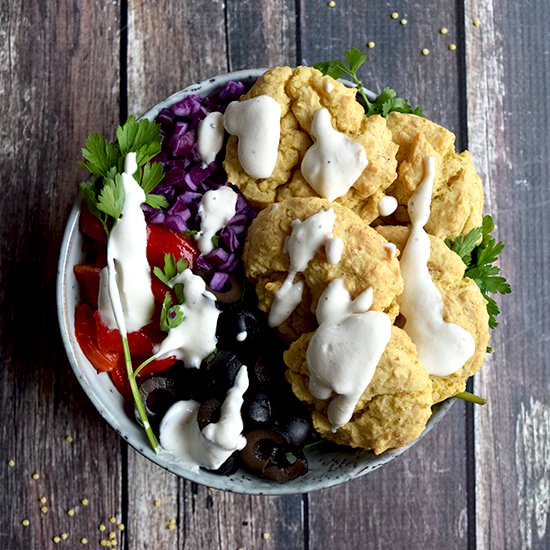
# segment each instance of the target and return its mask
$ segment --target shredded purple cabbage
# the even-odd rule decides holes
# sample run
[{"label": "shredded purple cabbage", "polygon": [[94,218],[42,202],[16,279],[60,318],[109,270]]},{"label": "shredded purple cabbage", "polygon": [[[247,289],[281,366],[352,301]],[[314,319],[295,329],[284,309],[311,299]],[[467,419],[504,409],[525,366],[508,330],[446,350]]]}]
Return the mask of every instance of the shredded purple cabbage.
[{"label": "shredded purple cabbage", "polygon": [[[201,199],[205,192],[228,184],[227,177],[222,165],[222,159],[218,158],[204,168],[197,147],[198,123],[209,113],[215,111],[224,112],[229,103],[238,99],[247,90],[242,82],[229,82],[216,92],[208,97],[190,95],[168,108],[162,109],[156,119],[161,128],[162,142],[162,150],[154,160],[162,163],[165,171],[165,178],[155,189],[155,193],[163,195],[170,205],[165,209],[157,209],[144,205],[147,222],[163,225],[179,233],[194,232],[200,230],[200,218],[198,211]],[[239,191],[235,215],[218,234],[217,245],[209,254],[202,255],[197,259],[196,266],[211,288],[217,291],[222,290],[229,278],[229,274],[241,268],[241,253],[246,235],[246,231],[256,213],[247,203]]]}]

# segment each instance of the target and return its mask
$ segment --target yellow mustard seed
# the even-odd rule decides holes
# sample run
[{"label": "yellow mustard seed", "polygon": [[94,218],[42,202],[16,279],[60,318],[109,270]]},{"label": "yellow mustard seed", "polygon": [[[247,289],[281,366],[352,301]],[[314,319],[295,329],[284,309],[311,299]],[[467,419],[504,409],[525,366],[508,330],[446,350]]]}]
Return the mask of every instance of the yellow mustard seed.
[{"label": "yellow mustard seed", "polygon": [[111,542],[107,539],[101,539],[100,544],[100,546],[105,547],[109,547],[111,546]]},{"label": "yellow mustard seed", "polygon": [[66,442],[71,443],[73,443],[74,439],[72,435],[68,434],[64,436],[66,437],[65,438]]},{"label": "yellow mustard seed", "polygon": [[62,540],[67,540],[69,536],[69,534],[65,532],[62,532],[60,536]]},{"label": "yellow mustard seed", "polygon": [[30,524],[30,520],[26,518],[22,520],[21,523],[24,527],[28,527]]},{"label": "yellow mustard seed", "polygon": [[457,48],[456,44],[452,43],[450,45],[449,43],[448,49],[451,51],[455,51]]},{"label": "yellow mustard seed", "polygon": [[374,41],[370,41],[367,43],[367,47],[370,49],[374,48],[376,44]]},{"label": "yellow mustard seed", "polygon": [[330,8],[334,8],[336,6],[336,2],[334,0],[330,0],[328,3],[328,5]]},{"label": "yellow mustard seed", "polygon": [[87,498],[82,498],[80,501],[83,506],[88,506],[89,504],[89,499]]},{"label": "yellow mustard seed", "polygon": [[116,533],[114,531],[110,531],[108,535],[109,539],[113,539],[116,538]]},{"label": "yellow mustard seed", "polygon": [[57,543],[61,542],[61,538],[57,535],[53,537],[52,540],[55,544],[59,544]]},{"label": "yellow mustard seed", "polygon": [[106,530],[106,526],[103,524],[99,524],[98,529],[100,531],[104,531]]},{"label": "yellow mustard seed", "polygon": [[406,18],[402,18],[400,21],[400,24],[404,26],[408,24],[408,20]]},{"label": "yellow mustard seed", "polygon": [[34,472],[31,477],[32,477],[33,480],[37,480],[40,479],[40,476],[38,472]]},{"label": "yellow mustard seed", "polygon": [[71,508],[67,510],[66,513],[69,517],[73,517],[75,514],[75,510],[72,508]]},{"label": "yellow mustard seed", "polygon": [[121,531],[124,531],[125,529],[125,525],[123,523],[119,523],[118,525],[118,529]]},{"label": "yellow mustard seed", "polygon": [[161,503],[162,502],[158,499],[154,499],[156,500],[153,500],[153,505],[156,507],[160,507]]},{"label": "yellow mustard seed", "polygon": [[448,33],[448,28],[444,27],[442,27],[439,29],[439,33],[443,35],[449,34]]},{"label": "yellow mustard seed", "polygon": [[421,50],[421,54],[424,56],[426,56],[430,54],[430,50],[427,48],[425,48]]},{"label": "yellow mustard seed", "polygon": [[117,518],[115,516],[111,516],[110,518],[109,516],[109,522],[114,524],[115,523],[117,522]]},{"label": "yellow mustard seed", "polygon": [[86,545],[88,543],[88,539],[86,537],[82,537],[80,540],[80,542],[82,545]]},{"label": "yellow mustard seed", "polygon": [[45,496],[41,496],[43,497],[40,497],[39,502],[42,504],[46,504],[47,502],[47,498]]},{"label": "yellow mustard seed", "polygon": [[395,12],[392,12],[390,16],[391,16],[391,18],[395,20],[399,18],[399,13],[394,11]]},{"label": "yellow mustard seed", "polygon": [[268,540],[270,538],[270,534],[266,532],[264,532],[263,534],[262,532],[262,537],[264,540]]},{"label": "yellow mustard seed", "polygon": [[479,27],[481,24],[480,20],[479,19],[475,19],[473,22],[473,24],[475,27]]},{"label": "yellow mustard seed", "polygon": [[14,467],[16,464],[15,460],[13,459],[9,459],[7,463],[9,467]]},{"label": "yellow mustard seed", "polygon": [[48,507],[46,506],[42,506],[41,505],[40,510],[43,514],[46,514],[48,511]]}]

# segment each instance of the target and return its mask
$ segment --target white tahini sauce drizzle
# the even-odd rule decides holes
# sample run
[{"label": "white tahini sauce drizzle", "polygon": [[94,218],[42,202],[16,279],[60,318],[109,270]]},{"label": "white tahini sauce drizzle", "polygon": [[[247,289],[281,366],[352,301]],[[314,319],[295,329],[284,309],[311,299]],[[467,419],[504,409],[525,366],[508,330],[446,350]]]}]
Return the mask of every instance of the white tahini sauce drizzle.
[{"label": "white tahini sauce drizzle", "polygon": [[197,244],[201,254],[206,254],[212,251],[214,247],[212,237],[227,224],[230,219],[235,215],[238,194],[227,185],[218,189],[207,191],[202,197],[198,211],[201,218],[200,232],[196,235]]},{"label": "white tahini sauce drizzle", "polygon": [[279,103],[269,95],[261,95],[247,100],[231,102],[225,111],[224,122],[225,128],[229,133],[238,137],[238,157],[243,170],[254,178],[270,178],[276,164],[280,137],[280,123],[281,109]]},{"label": "white tahini sauce drizzle", "polygon": [[198,151],[203,163],[203,167],[205,167],[214,161],[216,156],[223,146],[224,132],[224,117],[221,112],[215,111],[210,113],[199,123],[197,145]]},{"label": "white tahini sauce drizzle", "polygon": [[423,228],[429,218],[432,189],[435,176],[435,157],[429,156],[424,159],[424,179],[409,201],[408,210],[412,225],[410,234],[400,260],[401,272],[404,282],[404,292],[398,299],[400,310],[406,319],[405,329],[417,347],[419,361],[431,375],[446,376],[459,370],[475,351],[475,343],[471,334],[460,326],[443,320],[443,304],[441,295],[430,275],[428,265],[430,254],[430,238]]},{"label": "white tahini sauce drizzle", "polygon": [[199,368],[202,361],[215,350],[217,341],[216,334],[217,319],[220,313],[215,304],[215,296],[207,290],[204,280],[200,277],[193,274],[190,269],[187,269],[169,281],[171,287],[178,283],[183,283],[185,300],[184,304],[178,306],[183,313],[184,317],[180,325],[169,330],[168,334],[155,350],[155,356],[158,358],[173,355],[179,360],[183,361],[186,367]]},{"label": "white tahini sauce drizzle", "polygon": [[326,240],[325,243],[325,250],[327,257],[328,262],[333,265],[337,264],[340,260],[344,249],[344,242],[341,238],[337,237],[333,237]]},{"label": "white tahini sauce drizzle", "polygon": [[324,83],[324,88],[325,92],[330,93],[333,91],[334,87],[331,81],[326,80]]},{"label": "white tahini sauce drizzle", "polygon": [[397,248],[395,244],[391,242],[387,242],[383,244],[383,247],[388,253],[389,258],[392,259],[396,256],[397,250]]},{"label": "white tahini sauce drizzle", "polygon": [[371,381],[378,363],[390,339],[392,322],[387,314],[370,310],[373,295],[372,288],[367,289],[352,301],[342,279],[335,279],[327,287],[319,299],[316,312],[317,319],[320,324],[309,343],[306,356],[310,376],[309,389],[312,395],[320,399],[331,399],[327,409],[327,414],[333,432],[351,420],[357,402]]},{"label": "white tahini sauce drizzle", "polygon": [[125,196],[121,216],[115,223],[110,233],[107,248],[107,266],[101,271],[100,288],[98,300],[101,318],[109,328],[118,328],[122,334],[135,331],[151,321],[154,309],[154,299],[151,289],[151,274],[146,254],[147,242],[147,225],[141,206],[146,198],[143,190],[133,176],[137,169],[136,153],[131,152],[126,155],[122,182]]},{"label": "white tahini sauce drizzle", "polygon": [[378,209],[380,216],[388,216],[395,212],[398,206],[397,198],[387,195],[383,195],[378,202]]},{"label": "white tahini sauce drizzle", "polygon": [[[334,238],[332,234],[333,227],[336,216],[331,207],[328,211],[321,210],[303,221],[295,220],[291,223],[292,231],[285,244],[285,250],[289,256],[289,272],[282,285],[277,291],[267,321],[272,328],[278,326],[286,320],[301,301],[303,289],[303,282],[299,281],[294,284],[294,279],[297,273],[305,271],[309,262],[323,245],[338,248],[338,244],[330,244]],[[331,256],[337,256],[334,252]]]},{"label": "white tahini sauce drizzle", "polygon": [[167,412],[160,425],[160,442],[163,448],[179,460],[190,469],[198,471],[199,467],[204,467],[210,469],[218,469],[235,451],[240,450],[246,445],[246,438],[242,435],[243,427],[243,420],[240,412],[243,402],[243,396],[248,388],[249,382],[246,366],[242,366],[237,374],[234,385],[228,392],[221,408],[219,422],[208,424],[200,431],[198,425],[197,416],[200,404],[193,400],[176,402]]},{"label": "white tahini sauce drizzle", "polygon": [[322,108],[314,113],[311,128],[311,132],[316,141],[306,152],[301,164],[301,170],[304,177],[320,196],[324,197],[331,201],[346,194],[364,170],[368,163],[364,149],[362,145],[351,140],[347,135],[336,130],[332,127],[330,115],[328,109]]}]

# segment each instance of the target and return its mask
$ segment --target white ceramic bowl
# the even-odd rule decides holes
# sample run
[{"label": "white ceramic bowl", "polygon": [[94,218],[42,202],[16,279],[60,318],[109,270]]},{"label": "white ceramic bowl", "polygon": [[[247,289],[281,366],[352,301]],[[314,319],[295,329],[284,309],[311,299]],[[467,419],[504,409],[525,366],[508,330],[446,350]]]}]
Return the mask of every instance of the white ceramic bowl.
[{"label": "white ceramic bowl", "polygon": [[[293,481],[282,483],[265,480],[240,470],[229,476],[222,476],[203,470],[197,473],[186,468],[165,453],[155,454],[148,444],[144,431],[125,411],[122,398],[106,373],[99,374],[83,354],[76,340],[74,329],[74,312],[79,300],[79,288],[72,267],[82,261],[82,239],[78,229],[79,207],[78,202],[71,212],[63,237],[57,276],[57,295],[58,315],[62,336],[67,354],[75,374],[84,391],[102,416],[126,441],[147,458],[170,471],[189,480],[211,487],[241,493],[275,495],[301,493],[333,486],[366,474],[382,466],[404,452],[412,445],[376,456],[367,451],[342,448],[326,450],[320,445],[306,451],[309,467],[307,474]],[[208,95],[230,80],[253,81],[265,71],[256,69],[235,72],[211,78],[190,86],[159,103],[143,116],[153,120],[162,108],[170,106],[190,94]],[[426,434],[445,414],[453,400],[449,400],[437,406],[422,435]]]}]

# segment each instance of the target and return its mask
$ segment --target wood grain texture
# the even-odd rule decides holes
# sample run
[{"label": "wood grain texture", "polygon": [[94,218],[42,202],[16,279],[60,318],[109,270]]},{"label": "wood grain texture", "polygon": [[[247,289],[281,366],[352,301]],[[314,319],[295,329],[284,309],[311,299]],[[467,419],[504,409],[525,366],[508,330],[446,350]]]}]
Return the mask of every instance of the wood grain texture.
[{"label": "wood grain texture", "polygon": [[[465,548],[468,539],[467,510],[468,480],[467,473],[465,408],[458,402],[447,417],[427,438],[396,461],[358,481],[309,496],[310,546],[317,549],[334,548],[340,539],[346,541],[346,548],[363,548],[368,540],[368,548],[400,548],[406,543],[414,548],[443,546],[454,548]],[[438,32],[438,20],[451,30],[458,25],[454,2],[423,2],[421,8],[415,2],[399,2],[398,12],[409,21],[405,26],[389,17],[393,9],[379,3],[341,2],[333,9],[302,1],[300,28],[302,42],[301,49],[303,62],[341,58],[346,49],[354,45],[367,51],[367,61],[360,75],[370,88],[379,90],[385,86],[393,87],[422,107],[430,117],[457,132],[461,129],[460,74],[456,55],[448,51]],[[431,50],[430,56],[422,56],[419,51],[426,46]],[[377,46],[367,50],[364,45],[373,40]],[[344,510],[353,510],[353,518],[344,515]],[[318,39],[330,35],[331,41]],[[437,73],[437,85],[432,84]]]},{"label": "wood grain texture", "polygon": [[[92,408],[71,372],[58,333],[55,303],[56,264],[63,228],[83,173],[77,166],[81,146],[89,130],[110,131],[117,119],[118,93],[118,6],[114,3],[93,2],[32,3],[0,2],[0,134],[2,139],[0,176],[4,195],[1,204],[1,333],[0,405],[2,412],[0,431],[2,493],[4,500],[0,517],[0,548],[48,548],[54,536],[66,531],[75,545],[82,535],[99,542],[97,524],[109,516],[120,513],[120,476],[119,439]],[[47,497],[47,511],[41,512],[39,498]],[[90,506],[81,506],[79,498],[88,497]],[[105,28],[104,20],[114,21],[114,29]],[[5,464],[10,457],[17,463],[12,469]],[[65,441],[66,433],[75,437],[72,444]],[[25,517],[31,522],[26,529],[20,522]],[[73,507],[76,513],[71,517],[65,512]],[[30,476],[35,471],[41,476],[35,480]]]},{"label": "wood grain texture", "polygon": [[[549,61],[546,31],[538,22],[550,13],[550,5],[542,1],[526,4],[469,1],[466,10],[468,118],[470,147],[485,181],[488,211],[494,214],[498,225],[498,235],[506,244],[501,265],[513,288],[513,295],[502,301],[503,314],[500,327],[493,337],[494,356],[489,367],[477,378],[476,391],[489,397],[489,406],[476,411],[475,451],[476,461],[476,531],[478,546],[484,548],[548,548],[550,544],[550,408],[547,348],[550,337],[550,286],[546,275],[550,259],[547,242],[543,237],[550,229],[546,208],[549,203],[548,122]],[[532,60],[536,58],[536,71],[526,71]],[[476,18],[482,23],[478,28],[471,24]]]}]

